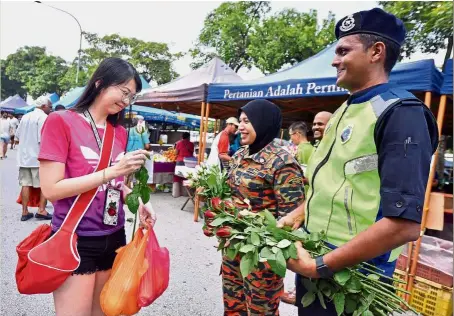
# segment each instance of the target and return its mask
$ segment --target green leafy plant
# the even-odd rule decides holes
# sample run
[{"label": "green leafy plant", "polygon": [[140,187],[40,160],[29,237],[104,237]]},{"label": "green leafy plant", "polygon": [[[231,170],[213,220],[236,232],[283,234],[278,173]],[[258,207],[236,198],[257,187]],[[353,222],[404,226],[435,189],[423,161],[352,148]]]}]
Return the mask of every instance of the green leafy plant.
[{"label": "green leafy plant", "polygon": [[[219,242],[218,250],[230,260],[240,258],[240,271],[244,278],[257,269],[263,269],[264,265],[268,264],[272,271],[281,277],[285,276],[287,268],[287,259],[298,259],[297,250],[294,242],[301,241],[304,247],[312,257],[322,256],[332,250],[326,243],[326,235],[323,231],[308,234],[300,230],[293,231],[289,228],[278,228],[275,216],[267,210],[253,212],[248,199],[244,200],[244,204],[249,206],[244,209],[240,209],[235,206],[230,199],[229,190],[224,191],[225,176],[216,169],[206,169],[200,168],[194,184],[203,186],[203,192],[208,198],[203,209],[205,216],[204,234],[208,236],[216,236]],[[406,292],[393,286],[393,282],[402,282],[388,277],[380,270],[374,266],[367,263],[362,263],[355,266],[344,269],[335,273],[333,278],[327,279],[303,279],[303,284],[308,292],[303,296],[302,301],[303,306],[308,306],[316,300],[326,309],[326,302],[332,302],[338,315],[352,314],[356,316],[365,315],[388,315],[394,312],[403,312],[412,308],[403,299],[396,295],[397,291]],[[217,192],[227,197],[221,198],[213,194]]]},{"label": "green leafy plant", "polygon": [[129,210],[134,214],[136,214],[138,210],[139,206],[139,197],[141,198],[143,203],[145,204],[149,201],[151,192],[147,182],[149,177],[148,172],[146,168],[142,166],[138,171],[136,171],[134,175],[137,181],[137,183],[132,187],[132,192],[127,195],[125,201],[127,205]]},{"label": "green leafy plant", "polygon": [[[137,182],[133,187],[131,192],[127,195],[125,201],[128,208],[130,212],[134,214],[134,221],[133,226],[132,239],[134,236],[137,220],[137,213],[140,205],[139,198],[140,197],[144,205],[150,200],[150,195],[152,191],[149,187],[147,182],[148,182],[149,175],[147,169],[143,166],[133,174]],[[147,156],[149,160],[150,158]]]}]

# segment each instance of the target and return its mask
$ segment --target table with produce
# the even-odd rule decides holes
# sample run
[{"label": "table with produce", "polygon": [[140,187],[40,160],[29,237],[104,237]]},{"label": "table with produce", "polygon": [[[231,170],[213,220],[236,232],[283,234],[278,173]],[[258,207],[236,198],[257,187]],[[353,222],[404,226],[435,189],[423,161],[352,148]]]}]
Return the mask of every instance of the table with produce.
[{"label": "table with produce", "polygon": [[176,160],[176,152],[174,148],[169,148],[168,150],[157,153],[152,153],[152,159],[147,161],[145,164],[146,169],[148,170],[149,175],[148,184],[163,184],[172,183],[175,170]]}]

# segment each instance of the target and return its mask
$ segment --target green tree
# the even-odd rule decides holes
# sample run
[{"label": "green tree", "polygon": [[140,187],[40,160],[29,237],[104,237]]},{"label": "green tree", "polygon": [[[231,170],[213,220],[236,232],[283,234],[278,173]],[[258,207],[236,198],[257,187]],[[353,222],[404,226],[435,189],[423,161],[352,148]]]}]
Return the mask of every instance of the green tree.
[{"label": "green tree", "polygon": [[251,43],[251,37],[263,18],[270,10],[269,2],[263,1],[256,2],[248,1],[241,1],[239,2],[224,2],[217,8],[208,14],[204,22],[204,26],[197,40],[194,48],[189,51],[195,60],[191,65],[193,68],[197,68],[207,62],[215,56],[219,56],[225,62],[236,72],[243,67],[251,68],[253,64],[252,58],[247,51]]},{"label": "green tree", "polygon": [[336,40],[335,35],[333,31],[335,27],[335,16],[330,12],[328,18],[323,20],[320,26],[317,21],[317,10],[310,10],[309,13],[299,12],[293,9],[286,9],[270,17],[265,19],[260,27],[258,27],[252,37],[248,51],[256,67],[266,74],[272,73],[281,69],[283,65],[288,64],[292,65],[314,55]]},{"label": "green tree", "polygon": [[33,46],[33,47],[26,46],[18,49],[15,53],[8,56],[5,63],[5,74],[12,80],[23,83],[26,91],[30,95],[34,98],[36,98],[43,94],[48,93],[56,92],[60,95],[61,91],[58,83],[60,78],[65,74],[68,68],[66,61],[59,57],[47,55],[45,48]]},{"label": "green tree", "polygon": [[404,22],[407,30],[407,35],[405,43],[402,50],[402,57],[409,57],[415,52],[419,50],[423,53],[438,53],[440,49],[447,49],[444,61],[444,65],[452,54],[453,44],[453,5],[451,1],[439,1],[435,2],[427,1],[382,1],[378,3],[387,11],[394,14]]},{"label": "green tree", "polygon": [[101,37],[93,33],[85,33],[84,35],[90,46],[82,52],[81,65],[82,70],[90,77],[91,75],[102,60],[108,57],[119,57],[127,60],[134,65],[140,74],[148,81],[152,80],[160,84],[167,83],[179,75],[172,69],[172,62],[181,57],[181,53],[172,54],[167,44],[155,42],[147,42],[134,38],[121,37],[117,34],[108,35]]},{"label": "green tree", "polygon": [[27,93],[22,82],[11,79],[9,77],[6,73],[6,60],[0,60],[0,66],[1,82],[0,87],[1,85],[1,91],[0,100],[3,100],[10,96],[16,95],[17,94],[23,98],[24,100],[26,97]]}]

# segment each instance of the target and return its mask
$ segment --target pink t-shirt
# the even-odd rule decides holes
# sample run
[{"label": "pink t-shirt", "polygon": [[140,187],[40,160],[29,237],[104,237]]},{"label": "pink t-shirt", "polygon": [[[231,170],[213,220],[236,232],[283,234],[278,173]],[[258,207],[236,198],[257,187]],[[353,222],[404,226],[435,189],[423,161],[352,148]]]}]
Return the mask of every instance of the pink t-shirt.
[{"label": "pink t-shirt", "polygon": [[[65,179],[79,177],[93,173],[98,163],[100,152],[89,121],[82,115],[72,111],[59,111],[49,115],[43,127],[42,132],[39,160],[47,160],[65,163]],[[116,226],[104,225],[103,216],[107,184],[98,188],[97,194],[78,226],[76,232],[80,236],[101,236],[110,234],[122,228],[125,222],[125,215],[122,201],[120,201],[118,222]],[[54,213],[52,221],[52,228],[55,232],[60,226],[76,198],[76,197],[65,198],[54,202]],[[118,163],[125,153],[127,138],[126,130],[120,126],[115,127],[114,145],[112,155],[112,165]],[[124,182],[124,177],[120,177],[111,181],[111,185],[121,190]],[[104,127],[98,127],[98,132],[102,140],[104,132]]]}]

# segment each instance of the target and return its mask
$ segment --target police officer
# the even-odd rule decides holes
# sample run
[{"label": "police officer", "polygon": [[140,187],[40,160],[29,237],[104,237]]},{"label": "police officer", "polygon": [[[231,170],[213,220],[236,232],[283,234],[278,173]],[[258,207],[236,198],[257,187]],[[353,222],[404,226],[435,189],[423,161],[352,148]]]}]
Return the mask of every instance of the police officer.
[{"label": "police officer", "polygon": [[[334,113],[325,130],[323,139],[311,158],[307,171],[310,187],[305,204],[305,226],[309,232],[326,231],[327,241],[335,249],[322,257],[313,258],[298,244],[298,260],[288,260],[288,268],[297,273],[297,303],[300,315],[337,315],[332,303],[328,305],[326,310],[316,301],[307,308],[303,308],[300,303],[306,290],[302,284],[303,278],[330,278],[334,272],[361,262],[368,261],[383,270],[385,275],[392,276],[397,258],[401,250],[400,246],[419,237],[425,191],[432,156],[438,144],[438,128],[434,117],[428,108],[412,94],[388,83],[389,75],[398,58],[406,33],[402,20],[378,8],[367,11],[358,12],[344,18],[337,23],[335,33],[338,41],[332,66],[337,70],[337,85],[349,90],[351,94],[347,101]],[[280,221],[280,225],[298,225],[302,220],[303,209],[297,209]]]}]

